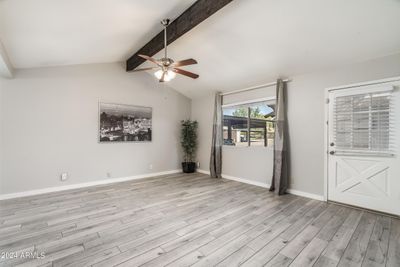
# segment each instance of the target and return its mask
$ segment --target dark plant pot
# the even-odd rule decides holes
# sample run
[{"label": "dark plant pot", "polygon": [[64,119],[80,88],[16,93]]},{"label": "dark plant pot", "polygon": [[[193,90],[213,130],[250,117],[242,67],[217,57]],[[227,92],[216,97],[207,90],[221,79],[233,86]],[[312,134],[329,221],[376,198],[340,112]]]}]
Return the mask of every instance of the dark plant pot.
[{"label": "dark plant pot", "polygon": [[184,173],[194,173],[196,169],[196,163],[194,162],[182,162],[182,168]]}]

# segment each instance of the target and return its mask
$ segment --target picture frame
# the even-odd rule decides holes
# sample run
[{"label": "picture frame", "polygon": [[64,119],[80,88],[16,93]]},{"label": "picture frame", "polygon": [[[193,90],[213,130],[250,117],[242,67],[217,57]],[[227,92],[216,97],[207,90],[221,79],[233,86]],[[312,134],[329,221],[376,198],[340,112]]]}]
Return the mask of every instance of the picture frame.
[{"label": "picture frame", "polygon": [[99,102],[98,109],[98,143],[116,143],[135,142],[139,143],[152,141],[152,114],[153,110],[152,107],[148,107],[135,105],[103,102]]}]

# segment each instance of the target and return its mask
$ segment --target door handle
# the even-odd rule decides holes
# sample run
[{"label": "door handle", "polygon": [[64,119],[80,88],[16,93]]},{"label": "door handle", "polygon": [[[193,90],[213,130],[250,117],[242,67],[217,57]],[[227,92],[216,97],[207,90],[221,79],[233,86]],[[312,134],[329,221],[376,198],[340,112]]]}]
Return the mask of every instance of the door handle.
[{"label": "door handle", "polygon": [[334,155],[335,153],[335,151],[330,151],[329,153],[330,155]]}]

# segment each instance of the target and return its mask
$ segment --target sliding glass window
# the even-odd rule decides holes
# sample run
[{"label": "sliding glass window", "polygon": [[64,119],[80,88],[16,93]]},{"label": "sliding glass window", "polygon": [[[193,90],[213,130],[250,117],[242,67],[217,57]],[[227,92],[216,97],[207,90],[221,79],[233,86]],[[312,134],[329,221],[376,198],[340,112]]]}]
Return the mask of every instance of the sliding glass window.
[{"label": "sliding glass window", "polygon": [[223,121],[224,125],[223,129],[224,145],[235,146],[269,146],[273,145],[273,142],[275,130],[275,100],[269,100],[267,101],[260,101],[237,105],[225,105],[223,108]]}]

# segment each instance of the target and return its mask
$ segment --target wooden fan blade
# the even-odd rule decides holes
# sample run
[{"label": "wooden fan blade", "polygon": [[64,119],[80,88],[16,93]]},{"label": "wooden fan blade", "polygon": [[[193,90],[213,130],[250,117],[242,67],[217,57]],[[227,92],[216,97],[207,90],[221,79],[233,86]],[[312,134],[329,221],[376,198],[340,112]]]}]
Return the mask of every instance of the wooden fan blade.
[{"label": "wooden fan blade", "polygon": [[197,64],[197,61],[191,58],[192,59],[187,59],[175,62],[171,65],[174,67],[177,67],[190,65]]},{"label": "wooden fan blade", "polygon": [[171,70],[179,74],[187,76],[191,78],[196,79],[200,76],[194,73],[190,72],[177,68],[174,68]]},{"label": "wooden fan blade", "polygon": [[135,69],[131,71],[128,72],[134,72],[143,71],[150,70],[158,68],[159,67],[149,67],[147,68]]},{"label": "wooden fan blade", "polygon": [[144,55],[138,54],[138,56],[143,58],[156,64],[159,66],[161,66],[160,62],[159,62],[155,59],[151,57]]}]

